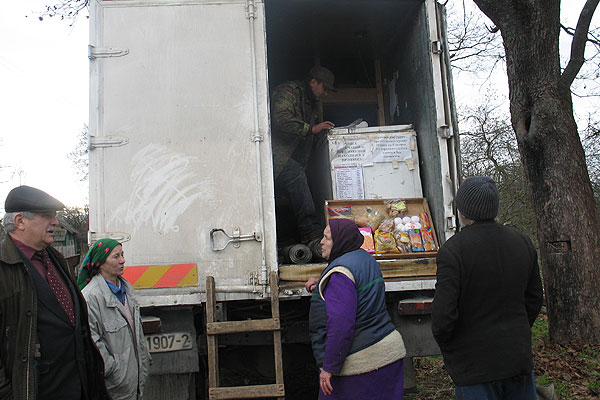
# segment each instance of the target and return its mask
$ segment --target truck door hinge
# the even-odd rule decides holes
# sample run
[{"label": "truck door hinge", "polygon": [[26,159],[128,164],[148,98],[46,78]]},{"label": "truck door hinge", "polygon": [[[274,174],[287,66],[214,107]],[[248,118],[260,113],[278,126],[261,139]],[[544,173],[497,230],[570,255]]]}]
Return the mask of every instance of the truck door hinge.
[{"label": "truck door hinge", "polygon": [[[225,249],[230,243],[233,243],[234,247],[239,248],[242,241],[253,241],[262,242],[262,233],[258,232],[252,233],[254,234],[242,235],[239,227],[235,227],[232,235],[227,234],[224,229],[218,228],[211,229],[210,234],[210,239],[211,249],[214,251],[221,251]],[[222,247],[215,247],[214,233],[220,232],[228,239]]]},{"label": "truck door hinge", "polygon": [[108,238],[116,240],[120,242],[126,242],[131,240],[131,235],[123,232],[93,232],[89,231],[88,234],[88,242],[93,243],[99,239],[104,238]]},{"label": "truck door hinge", "polygon": [[251,139],[254,142],[262,142],[264,139],[263,135],[259,132],[257,131],[252,134]]},{"label": "truck door hinge", "polygon": [[453,133],[449,126],[447,125],[442,125],[438,127],[438,133],[440,137],[445,138],[449,138],[453,137]]},{"label": "truck door hinge", "polygon": [[98,48],[92,45],[88,45],[88,58],[91,60],[98,58],[102,58],[121,57],[126,55],[130,52],[128,49],[116,48],[108,47],[110,48]]},{"label": "truck door hinge", "polygon": [[91,136],[89,145],[90,149],[95,148],[119,147],[129,144],[129,139],[125,137],[119,136]]},{"label": "truck door hinge", "polygon": [[256,7],[255,0],[246,0],[246,18],[249,19],[256,19],[257,17]]},{"label": "truck door hinge", "polygon": [[441,54],[442,52],[442,43],[438,40],[435,40],[431,41],[431,50],[433,54]]}]

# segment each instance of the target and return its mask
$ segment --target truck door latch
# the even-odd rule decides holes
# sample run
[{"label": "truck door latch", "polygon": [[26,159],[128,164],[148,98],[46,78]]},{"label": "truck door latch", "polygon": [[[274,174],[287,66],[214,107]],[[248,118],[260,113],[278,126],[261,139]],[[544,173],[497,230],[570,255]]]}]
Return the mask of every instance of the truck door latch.
[{"label": "truck door latch", "polygon": [[92,45],[88,45],[88,58],[91,60],[99,58],[104,58],[121,57],[126,55],[129,53],[129,49],[115,48],[98,48]]},{"label": "truck door latch", "polygon": [[[221,251],[225,249],[230,243],[233,243],[234,247],[239,248],[240,242],[245,241],[253,241],[262,242],[262,234],[259,232],[255,232],[252,234],[245,235],[241,235],[239,227],[235,227],[232,235],[227,234],[224,229],[218,228],[211,229],[210,234],[210,243],[212,251]],[[220,232],[228,239],[222,247],[216,248],[215,243],[214,237],[216,232]]]},{"label": "truck door latch", "polygon": [[129,143],[129,139],[125,137],[119,136],[91,136],[89,142],[89,149],[98,148],[118,147],[126,145]]}]

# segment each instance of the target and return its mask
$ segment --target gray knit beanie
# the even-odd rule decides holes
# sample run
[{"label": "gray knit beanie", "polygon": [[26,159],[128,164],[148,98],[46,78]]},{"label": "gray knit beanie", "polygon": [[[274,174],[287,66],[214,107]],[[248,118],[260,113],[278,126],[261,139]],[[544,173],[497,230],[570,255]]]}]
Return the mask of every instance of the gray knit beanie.
[{"label": "gray knit beanie", "polygon": [[477,176],[466,178],[458,189],[456,197],[456,205],[458,209],[466,218],[477,221],[482,220],[493,220],[497,216],[499,201],[498,189],[495,182],[490,177]]}]

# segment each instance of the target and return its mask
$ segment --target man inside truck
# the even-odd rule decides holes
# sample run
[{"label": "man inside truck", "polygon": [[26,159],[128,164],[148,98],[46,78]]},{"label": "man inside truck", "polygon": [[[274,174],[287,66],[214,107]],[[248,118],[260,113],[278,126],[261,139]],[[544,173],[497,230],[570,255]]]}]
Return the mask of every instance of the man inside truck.
[{"label": "man inside truck", "polygon": [[276,198],[283,195],[289,200],[297,225],[297,232],[300,242],[308,245],[314,255],[320,258],[320,243],[323,229],[318,220],[312,195],[309,186],[305,170],[314,151],[325,142],[327,131],[335,126],[331,121],[323,121],[322,110],[319,99],[334,90],[334,74],[329,70],[320,66],[314,66],[304,81],[288,81],[276,87],[271,96],[272,140],[273,164]]}]

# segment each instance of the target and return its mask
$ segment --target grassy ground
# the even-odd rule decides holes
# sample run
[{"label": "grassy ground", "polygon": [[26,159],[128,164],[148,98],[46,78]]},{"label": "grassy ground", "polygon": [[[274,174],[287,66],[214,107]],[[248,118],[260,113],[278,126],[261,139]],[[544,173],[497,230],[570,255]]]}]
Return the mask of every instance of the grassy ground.
[{"label": "grassy ground", "polygon": [[[546,314],[542,313],[535,322],[532,332],[533,336],[532,346],[534,361],[536,384],[541,385],[553,384],[559,400],[584,400],[600,398],[600,346],[585,345],[574,343],[564,346],[549,343],[548,335],[548,322]],[[414,358],[415,369],[417,380],[417,392],[407,393],[404,399],[411,400],[449,400],[454,399],[453,385],[445,370],[441,357]]]}]

